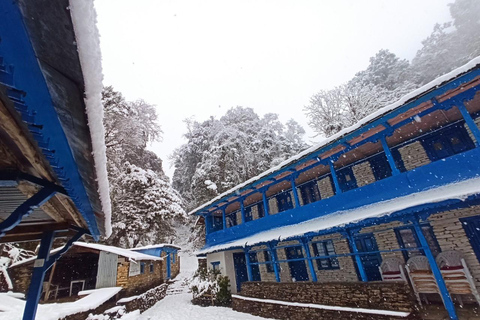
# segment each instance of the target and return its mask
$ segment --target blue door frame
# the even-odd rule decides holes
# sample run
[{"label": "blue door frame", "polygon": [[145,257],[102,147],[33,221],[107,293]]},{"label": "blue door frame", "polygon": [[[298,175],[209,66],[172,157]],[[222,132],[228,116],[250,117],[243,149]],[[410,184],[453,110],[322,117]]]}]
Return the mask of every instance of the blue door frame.
[{"label": "blue door frame", "polygon": [[[374,253],[370,254],[366,254],[359,256],[368,281],[381,281],[381,276],[378,268],[382,261],[381,255],[378,253]],[[378,247],[375,238],[372,234],[355,235],[354,239],[358,252],[373,252],[378,251]]]}]

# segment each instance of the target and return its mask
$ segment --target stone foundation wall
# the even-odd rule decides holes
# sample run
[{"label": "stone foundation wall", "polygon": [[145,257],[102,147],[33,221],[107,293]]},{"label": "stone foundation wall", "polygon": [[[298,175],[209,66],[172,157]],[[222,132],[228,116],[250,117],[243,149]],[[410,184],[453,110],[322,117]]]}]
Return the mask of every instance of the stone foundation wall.
[{"label": "stone foundation wall", "polygon": [[[282,301],[359,308],[375,309],[408,312],[412,312],[410,319],[415,319],[415,299],[409,285],[398,283],[363,283],[359,282],[343,283],[272,283],[250,282],[242,284],[242,296],[263,299],[269,299]],[[267,318],[284,319],[346,319],[395,319],[395,317],[378,316],[370,314],[352,313],[265,303],[233,298],[233,310],[249,313]]]},{"label": "stone foundation wall", "polygon": [[163,284],[151,289],[140,295],[134,299],[125,303],[119,303],[119,305],[125,306],[127,312],[131,312],[135,310],[140,310],[140,312],[143,312],[154,305],[157,302],[161,300],[165,297],[168,288],[168,284]]}]

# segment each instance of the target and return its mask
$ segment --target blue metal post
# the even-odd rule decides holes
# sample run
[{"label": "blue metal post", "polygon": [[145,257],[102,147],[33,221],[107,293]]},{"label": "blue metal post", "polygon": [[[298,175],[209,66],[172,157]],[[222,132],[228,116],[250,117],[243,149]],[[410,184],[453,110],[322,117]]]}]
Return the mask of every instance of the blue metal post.
[{"label": "blue metal post", "polygon": [[454,320],[458,319],[454,305],[445,283],[437,264],[426,239],[423,233],[417,217],[414,217],[412,222],[418,239],[428,260],[434,276],[436,280],[444,305],[446,309],[449,314],[450,319]]},{"label": "blue metal post", "polygon": [[246,222],[245,213],[244,198],[242,197],[240,197],[240,207],[241,211],[242,223],[245,223]]},{"label": "blue metal post", "polygon": [[248,281],[252,281],[253,277],[253,275],[251,265],[250,257],[248,251],[250,250],[247,248],[245,248],[245,255],[247,271]]},{"label": "blue metal post", "polygon": [[262,197],[264,209],[264,213],[266,217],[267,216],[269,215],[269,211],[268,202],[266,196],[266,189],[264,189],[260,192],[262,192]]},{"label": "blue metal post", "polygon": [[358,270],[360,274],[361,281],[366,282],[368,282],[368,278],[364,269],[362,261],[360,255],[358,254],[359,252],[353,236],[351,232],[347,230],[347,231],[346,235],[353,252],[357,266]]},{"label": "blue metal post", "polygon": [[310,248],[308,243],[308,239],[304,238],[302,238],[301,241],[304,249],[306,253],[307,259],[313,283],[314,282],[318,282],[317,277],[312,259],[310,258],[312,257],[311,255]]},{"label": "blue metal post", "polygon": [[272,261],[273,266],[276,280],[276,282],[280,282],[281,281],[280,277],[279,268],[277,261],[278,260],[277,258],[276,251],[274,248],[274,247],[273,243],[268,243],[267,245],[269,250]]},{"label": "blue metal post", "polygon": [[381,136],[380,140],[384,150],[386,156],[392,171],[392,175],[396,175],[400,174],[400,172],[397,167],[395,163],[395,161],[386,140],[386,136]]},{"label": "blue metal post", "polygon": [[300,207],[300,203],[299,199],[295,182],[295,177],[292,173],[291,182],[292,192],[293,192],[295,204],[295,208],[299,208]]},{"label": "blue metal post", "polygon": [[336,191],[335,189],[335,194],[340,194],[342,193],[336,172],[334,166],[333,160],[330,160],[329,163],[331,171],[331,173],[334,184]]},{"label": "blue metal post", "polygon": [[44,233],[40,245],[39,252],[37,258],[34,263],[34,267],[30,284],[27,296],[27,299],[23,316],[23,320],[34,320],[40,298],[42,292],[45,273],[47,271],[46,264],[49,258],[50,252],[54,237],[54,231],[49,231]]},{"label": "blue metal post", "polygon": [[480,147],[480,130],[475,123],[473,119],[466,108],[463,102],[464,101],[458,100],[455,104],[461,113],[466,123],[474,136],[476,141],[475,142],[476,147]]},{"label": "blue metal post", "polygon": [[226,229],[227,228],[226,223],[226,207],[223,207],[222,210],[222,217],[223,229]]},{"label": "blue metal post", "polygon": [[29,198],[9,215],[9,217],[0,223],[0,238],[5,235],[6,232],[11,230],[21,222],[23,217],[27,216],[35,209],[39,207],[46,202],[53,196],[55,195],[56,191],[52,189],[44,187],[39,191],[31,197]]}]

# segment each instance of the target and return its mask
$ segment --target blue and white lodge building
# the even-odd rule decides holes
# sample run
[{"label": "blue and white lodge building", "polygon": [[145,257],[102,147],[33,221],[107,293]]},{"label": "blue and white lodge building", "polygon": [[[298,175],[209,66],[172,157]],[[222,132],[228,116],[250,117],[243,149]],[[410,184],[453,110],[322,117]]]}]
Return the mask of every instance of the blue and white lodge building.
[{"label": "blue and white lodge building", "polygon": [[480,95],[480,57],[437,79],[315,146],[222,194],[190,212],[206,219],[206,245],[198,253],[199,257],[206,257],[208,268],[217,268],[230,279],[232,292],[240,291],[242,282],[252,281],[271,282],[363,282],[382,281],[382,276],[379,267],[386,259],[397,258],[405,265],[413,256],[424,255],[427,260],[444,304],[452,319],[456,319],[453,295],[449,293],[435,257],[443,251],[458,251],[464,259],[473,278],[476,289],[480,289]]}]

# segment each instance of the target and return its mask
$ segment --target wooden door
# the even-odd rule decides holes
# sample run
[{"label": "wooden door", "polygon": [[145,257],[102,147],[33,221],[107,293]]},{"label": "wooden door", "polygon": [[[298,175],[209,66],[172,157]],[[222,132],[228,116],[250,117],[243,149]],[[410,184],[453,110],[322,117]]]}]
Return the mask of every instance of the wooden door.
[{"label": "wooden door", "polygon": [[115,254],[101,251],[99,257],[96,286],[96,289],[110,287],[115,287],[117,280],[117,268],[118,256]]}]

